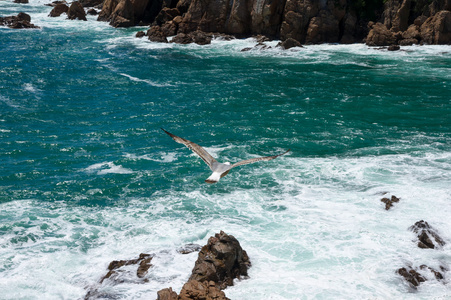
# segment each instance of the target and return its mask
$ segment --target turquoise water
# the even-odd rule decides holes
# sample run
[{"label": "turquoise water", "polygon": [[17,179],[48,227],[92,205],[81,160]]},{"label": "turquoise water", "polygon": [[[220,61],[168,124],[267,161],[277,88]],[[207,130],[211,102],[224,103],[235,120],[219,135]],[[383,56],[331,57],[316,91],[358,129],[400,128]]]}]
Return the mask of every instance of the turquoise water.
[{"label": "turquoise water", "polygon": [[[13,30],[0,27],[0,287],[3,299],[80,299],[92,286],[123,299],[153,299],[159,289],[171,286],[178,292],[190,273],[198,254],[180,255],[175,250],[188,243],[205,244],[209,236],[222,230],[237,237],[252,260],[251,276],[225,291],[230,299],[446,299],[451,297],[449,282],[427,281],[414,293],[394,272],[403,265],[451,265],[450,247],[451,239],[451,46],[408,47],[399,52],[389,52],[358,45],[317,45],[291,51],[272,50],[240,52],[243,48],[255,45],[255,40],[215,41],[208,46],[159,44],[133,37],[137,29],[114,29],[92,17],[86,22],[47,17],[51,8],[32,0],[29,6],[0,1],[0,16],[12,15],[22,11],[28,12],[39,30]],[[214,186],[203,183],[211,172],[198,157],[163,133],[160,127],[202,145],[220,161],[235,161],[291,150],[289,154],[272,161],[236,168]],[[111,260],[135,258],[140,252],[155,253],[154,266],[147,276],[149,283],[143,284],[130,277],[121,285],[97,286]],[[438,229],[448,245],[437,251],[419,250],[407,228],[422,218]],[[402,198],[388,213],[380,201],[385,193]]]}]

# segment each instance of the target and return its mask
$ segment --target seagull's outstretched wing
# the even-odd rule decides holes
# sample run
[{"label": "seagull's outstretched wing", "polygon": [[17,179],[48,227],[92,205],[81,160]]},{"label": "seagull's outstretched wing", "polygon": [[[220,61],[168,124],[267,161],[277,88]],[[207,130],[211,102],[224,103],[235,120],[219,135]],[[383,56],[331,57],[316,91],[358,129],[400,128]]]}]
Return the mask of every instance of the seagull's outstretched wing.
[{"label": "seagull's outstretched wing", "polygon": [[283,153],[276,155],[264,157],[259,157],[241,161],[236,163],[230,166],[232,167],[229,168],[232,168],[243,165],[248,164],[254,163],[260,161],[268,161],[276,158],[289,152],[291,150],[289,149]]},{"label": "seagull's outstretched wing", "polygon": [[180,143],[184,145],[194,152],[195,153],[212,169],[213,162],[217,162],[216,161],[207,151],[197,144],[172,134],[162,128],[161,129],[178,143]]}]

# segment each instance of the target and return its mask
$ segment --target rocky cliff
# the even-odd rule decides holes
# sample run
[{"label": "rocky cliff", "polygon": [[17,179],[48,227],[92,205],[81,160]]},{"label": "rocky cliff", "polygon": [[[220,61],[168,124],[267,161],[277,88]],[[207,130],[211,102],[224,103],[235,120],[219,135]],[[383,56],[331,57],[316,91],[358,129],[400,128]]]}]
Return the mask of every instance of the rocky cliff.
[{"label": "rocky cliff", "polygon": [[107,21],[114,27],[124,27],[147,24],[152,25],[149,35],[158,36],[160,41],[164,41],[166,36],[196,32],[214,32],[242,37],[257,35],[264,35],[270,38],[285,40],[290,38],[305,44],[330,43],[350,43],[366,41],[369,45],[410,44],[414,43],[445,44],[451,43],[451,0],[333,0],[105,0],[98,20]]}]

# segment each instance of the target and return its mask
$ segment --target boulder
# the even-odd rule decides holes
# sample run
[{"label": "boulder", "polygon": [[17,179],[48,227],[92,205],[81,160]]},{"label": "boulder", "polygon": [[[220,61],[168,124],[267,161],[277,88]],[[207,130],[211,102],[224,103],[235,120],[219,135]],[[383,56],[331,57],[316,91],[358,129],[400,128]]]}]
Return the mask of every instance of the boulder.
[{"label": "boulder", "polygon": [[200,282],[196,280],[190,280],[184,285],[178,297],[178,300],[198,300],[202,299],[211,300],[231,300],[226,297],[224,292],[219,289],[217,285],[213,281],[207,282]]},{"label": "boulder", "polygon": [[157,300],[178,300],[178,296],[176,292],[173,291],[171,287],[170,288],[166,288],[161,290],[157,292]]},{"label": "boulder", "polygon": [[160,42],[167,43],[168,41],[166,35],[164,35],[162,31],[160,26],[156,25],[154,26],[152,26],[147,32],[148,39],[153,42]]},{"label": "boulder", "polygon": [[68,18],[69,19],[73,20],[77,19],[80,20],[87,21],[86,17],[86,13],[84,10],[83,6],[78,1],[74,1],[70,6],[67,12]]},{"label": "boulder", "polygon": [[138,31],[135,36],[135,37],[140,38],[144,37],[146,35],[144,31]]},{"label": "boulder", "polygon": [[88,15],[98,15],[98,13],[96,9],[92,8],[90,9],[88,9],[87,12]]},{"label": "boulder", "polygon": [[442,238],[438,235],[437,231],[426,222],[422,220],[417,222],[412,226],[409,229],[414,232],[417,236],[418,240],[417,244],[419,248],[428,248],[433,249],[440,248],[446,244]]},{"label": "boulder", "polygon": [[30,2],[27,0],[14,0],[14,3],[27,4]]},{"label": "boulder", "polygon": [[421,282],[425,282],[426,278],[424,277],[419,273],[415,270],[409,267],[407,268],[403,267],[399,269],[398,268],[397,273],[400,275],[412,286],[414,287],[418,287],[419,286]]},{"label": "boulder", "polygon": [[368,34],[367,38],[366,39],[366,44],[369,46],[387,46],[395,44],[397,44],[397,38],[395,34],[391,31],[387,29],[387,28],[384,24],[380,23],[370,23],[369,25],[371,29]]},{"label": "boulder", "polygon": [[178,34],[173,38],[171,42],[181,44],[186,44],[195,43],[201,45],[203,45],[210,44],[213,36],[214,35],[210,33],[206,33],[198,30],[197,31],[191,32],[187,34],[183,33]]},{"label": "boulder", "polygon": [[[400,46],[398,45],[391,45],[386,49],[389,51],[398,51],[400,50]],[[386,202],[386,208],[387,206],[388,202],[387,204]],[[392,205],[391,202],[390,205]]]},{"label": "boulder", "polygon": [[16,16],[14,16],[0,17],[0,26],[6,26],[10,28],[16,29],[29,28],[40,28],[31,23],[31,18],[28,14],[21,12]]},{"label": "boulder", "polygon": [[451,11],[444,10],[439,12],[433,16],[427,19],[421,26],[421,33],[422,41],[427,44],[451,44]]},{"label": "boulder", "polygon": [[69,9],[69,7],[64,3],[59,3],[54,6],[49,15],[49,17],[57,17],[64,13],[67,13]]},{"label": "boulder", "polygon": [[284,41],[279,43],[277,46],[279,46],[284,49],[289,49],[295,47],[303,47],[300,42],[292,38],[288,38],[288,39]]}]

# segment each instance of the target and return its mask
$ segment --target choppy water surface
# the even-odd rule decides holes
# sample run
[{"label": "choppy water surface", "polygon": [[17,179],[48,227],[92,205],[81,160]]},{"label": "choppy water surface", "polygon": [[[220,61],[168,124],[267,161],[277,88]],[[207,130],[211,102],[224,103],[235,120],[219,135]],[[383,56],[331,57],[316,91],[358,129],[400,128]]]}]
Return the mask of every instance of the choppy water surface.
[{"label": "choppy water surface", "polygon": [[[451,295],[448,270],[444,284],[431,279],[413,292],[394,271],[406,265],[451,266],[451,93],[451,46],[408,47],[399,52],[380,51],[363,45],[320,45],[285,51],[274,48],[264,51],[239,51],[255,44],[255,40],[215,41],[208,46],[159,44],[133,37],[137,29],[114,29],[92,17],[86,22],[46,17],[51,10],[41,1],[32,1],[28,6],[0,1],[0,16],[26,11],[40,30],[14,30],[0,27],[0,287],[3,299],[80,299],[100,280],[111,260],[135,258],[141,252],[156,254],[145,285],[130,279],[120,285],[103,287],[105,293],[124,299],[153,299],[159,289],[171,286],[178,292],[190,273],[198,254],[180,255],[175,250],[189,243],[205,244],[209,236],[222,230],[235,236],[252,259],[250,277],[225,290],[230,299],[448,299]],[[234,169],[215,186],[203,183],[210,171],[199,158],[161,132],[160,127],[200,144],[221,161],[231,162],[292,149],[291,153],[275,160]],[[418,249],[408,228],[421,218],[436,228],[448,244],[441,250]],[[386,194],[402,198],[389,212],[379,200]]]}]

